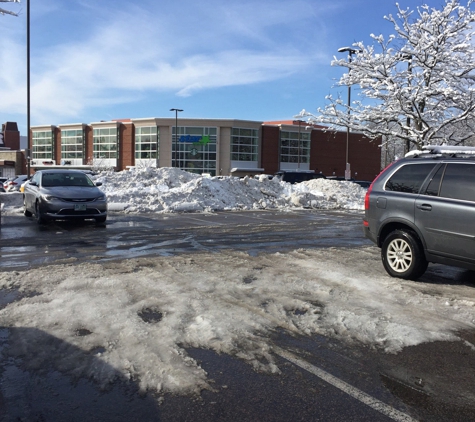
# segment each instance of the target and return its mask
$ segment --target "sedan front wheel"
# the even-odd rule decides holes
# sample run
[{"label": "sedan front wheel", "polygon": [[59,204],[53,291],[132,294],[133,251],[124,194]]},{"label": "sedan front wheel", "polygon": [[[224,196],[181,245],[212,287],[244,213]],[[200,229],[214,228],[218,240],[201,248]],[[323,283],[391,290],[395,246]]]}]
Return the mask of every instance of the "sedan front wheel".
[{"label": "sedan front wheel", "polygon": [[36,201],[35,210],[35,215],[37,223],[41,225],[46,223],[46,219],[45,218],[41,212],[38,201],[37,203]]},{"label": "sedan front wheel", "polygon": [[32,214],[27,208],[26,204],[26,200],[24,197],[23,202],[23,212],[26,217],[31,217],[32,215]]}]

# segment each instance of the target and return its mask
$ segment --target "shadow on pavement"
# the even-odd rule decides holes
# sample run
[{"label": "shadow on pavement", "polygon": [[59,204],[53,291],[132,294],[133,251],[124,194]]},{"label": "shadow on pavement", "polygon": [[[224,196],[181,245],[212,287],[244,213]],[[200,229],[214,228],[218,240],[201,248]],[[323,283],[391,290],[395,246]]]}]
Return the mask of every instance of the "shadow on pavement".
[{"label": "shadow on pavement", "polygon": [[[0,421],[89,421],[159,421],[160,417],[157,398],[147,394],[140,394],[137,384],[124,378],[122,374],[99,358],[100,350],[84,351],[73,345],[34,328],[10,328],[0,327]],[[90,368],[90,379],[81,378],[75,373],[76,368],[85,364]],[[105,386],[100,386],[93,377],[98,375],[111,381]],[[55,361],[62,362],[61,367],[56,366]]]}]

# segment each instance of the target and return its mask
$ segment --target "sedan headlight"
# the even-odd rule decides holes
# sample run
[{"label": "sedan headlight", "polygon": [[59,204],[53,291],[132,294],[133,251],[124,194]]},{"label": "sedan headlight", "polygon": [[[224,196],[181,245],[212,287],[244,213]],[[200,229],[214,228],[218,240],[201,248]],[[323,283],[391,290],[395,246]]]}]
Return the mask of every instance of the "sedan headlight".
[{"label": "sedan headlight", "polygon": [[49,201],[57,200],[61,200],[62,199],[51,195],[43,195],[44,200]]},{"label": "sedan headlight", "polygon": [[95,199],[99,201],[104,201],[106,200],[106,196],[104,195],[102,195],[98,197]]}]

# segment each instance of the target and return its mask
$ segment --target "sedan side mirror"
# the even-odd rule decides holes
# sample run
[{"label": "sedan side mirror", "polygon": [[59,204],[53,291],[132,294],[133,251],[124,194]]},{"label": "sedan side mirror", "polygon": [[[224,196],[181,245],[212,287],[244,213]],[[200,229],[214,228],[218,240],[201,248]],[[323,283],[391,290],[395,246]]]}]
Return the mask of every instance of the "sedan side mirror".
[{"label": "sedan side mirror", "polygon": [[96,182],[95,185],[99,187],[100,186],[102,186],[102,182]]}]

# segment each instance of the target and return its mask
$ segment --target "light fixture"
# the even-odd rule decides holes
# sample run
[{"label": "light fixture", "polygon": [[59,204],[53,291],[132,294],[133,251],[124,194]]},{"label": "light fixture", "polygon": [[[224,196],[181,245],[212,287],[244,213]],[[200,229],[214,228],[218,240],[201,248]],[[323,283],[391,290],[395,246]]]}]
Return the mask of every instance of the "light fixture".
[{"label": "light fixture", "polygon": [[[349,119],[350,114],[351,96],[351,86],[352,85],[348,84],[348,123],[347,128],[346,151],[346,158],[345,175],[345,179],[347,180],[351,179],[351,169],[349,161],[349,137],[350,129],[349,125],[350,117]],[[351,64],[353,54],[360,53],[362,50],[349,47],[342,47],[337,50],[341,53],[348,52],[348,60]],[[349,68],[348,73],[351,72]]]}]

